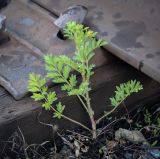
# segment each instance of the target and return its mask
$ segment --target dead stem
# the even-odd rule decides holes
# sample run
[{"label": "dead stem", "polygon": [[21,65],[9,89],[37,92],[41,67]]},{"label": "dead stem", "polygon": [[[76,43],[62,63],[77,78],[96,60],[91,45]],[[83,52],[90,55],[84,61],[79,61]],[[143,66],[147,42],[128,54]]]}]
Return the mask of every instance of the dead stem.
[{"label": "dead stem", "polygon": [[45,125],[52,128],[52,134],[54,139],[54,135],[55,133],[58,129],[58,127],[54,126],[51,124],[45,123],[41,121],[40,120],[39,118],[42,113],[42,109],[41,109],[37,117],[39,123],[43,125]]},{"label": "dead stem", "polygon": [[[78,125],[82,127],[90,132],[92,132],[91,129],[90,129],[86,126],[79,122],[68,117],[62,114],[62,117],[65,119],[69,120],[69,121]],[[57,112],[57,110],[53,107],[50,108],[55,112]]]},{"label": "dead stem", "polygon": [[123,103],[128,96],[127,95],[123,101],[122,101],[116,106],[108,112],[106,113],[97,120],[96,119],[96,124],[99,124],[101,120],[109,115],[115,111],[120,105],[121,104]]}]

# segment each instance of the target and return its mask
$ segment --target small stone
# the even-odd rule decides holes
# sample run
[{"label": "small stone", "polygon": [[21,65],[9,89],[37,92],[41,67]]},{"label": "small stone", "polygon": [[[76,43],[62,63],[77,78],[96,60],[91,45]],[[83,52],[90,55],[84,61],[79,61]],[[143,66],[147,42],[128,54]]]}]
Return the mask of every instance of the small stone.
[{"label": "small stone", "polygon": [[135,144],[139,144],[141,143],[145,145],[149,145],[149,144],[141,132],[136,130],[131,131],[129,130],[120,128],[120,129],[115,132],[115,139],[117,140],[124,139],[129,141]]}]

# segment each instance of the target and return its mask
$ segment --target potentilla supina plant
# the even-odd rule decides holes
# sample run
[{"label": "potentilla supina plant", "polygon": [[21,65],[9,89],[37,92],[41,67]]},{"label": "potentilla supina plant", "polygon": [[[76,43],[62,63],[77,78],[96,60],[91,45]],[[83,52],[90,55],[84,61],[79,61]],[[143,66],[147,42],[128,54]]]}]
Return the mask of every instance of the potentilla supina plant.
[{"label": "potentilla supina plant", "polygon": [[[143,89],[143,88],[140,82],[135,80],[128,81],[127,83],[123,83],[116,87],[115,96],[110,98],[111,104],[113,107],[109,112],[105,112],[99,119],[95,119],[95,114],[91,104],[91,99],[89,93],[91,89],[91,83],[90,79],[94,73],[94,69],[95,65],[90,63],[90,62],[94,55],[94,50],[102,46],[107,45],[107,42],[101,39],[97,40],[96,37],[97,33],[91,30],[87,27],[85,27],[81,24],[77,24],[74,22],[69,22],[64,30],[64,35],[75,42],[76,50],[72,58],[70,58],[65,55],[44,55],[45,66],[47,73],[46,77],[42,79],[41,75],[36,74],[32,72],[29,76],[28,86],[28,90],[33,93],[32,98],[36,101],[43,101],[42,107],[46,110],[53,111],[53,117],[59,119],[63,118],[72,122],[80,126],[89,131],[92,135],[93,139],[97,139],[97,126],[103,119],[111,114],[125,99],[133,93],[136,93]],[[51,82],[61,84],[61,90],[67,92],[68,96],[76,96],[80,101],[90,120],[91,126],[89,127],[69,117],[64,114],[65,105],[59,101],[55,92],[49,92],[48,88],[46,84],[46,78],[49,78],[53,81]],[[78,83],[77,74],[74,73],[77,72],[81,75],[81,81]]]}]

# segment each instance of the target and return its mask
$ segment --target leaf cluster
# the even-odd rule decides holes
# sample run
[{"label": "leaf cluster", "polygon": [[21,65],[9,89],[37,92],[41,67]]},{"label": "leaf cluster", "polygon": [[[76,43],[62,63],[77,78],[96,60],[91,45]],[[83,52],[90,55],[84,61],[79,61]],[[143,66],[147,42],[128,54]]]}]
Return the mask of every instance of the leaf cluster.
[{"label": "leaf cluster", "polygon": [[107,42],[101,39],[97,40],[96,38],[97,32],[95,32],[91,30],[87,27],[85,27],[81,24],[76,24],[75,22],[71,22],[67,24],[67,28],[64,31],[65,36],[74,41],[76,46],[76,50],[74,56],[73,55],[73,60],[77,63],[78,63],[80,73],[83,75],[87,76],[88,80],[93,73],[92,69],[94,68],[94,65],[90,65],[88,64],[90,60],[91,60],[94,55],[94,54],[93,50],[107,44]]},{"label": "leaf cluster", "polygon": [[[36,73],[31,73],[29,76],[28,86],[28,90],[34,94],[30,97],[32,98],[36,101],[40,101],[42,100],[45,102],[41,105],[46,109],[44,110],[50,110],[52,107],[53,102],[54,102],[57,100],[57,96],[55,92],[50,92],[48,91],[48,87],[46,86],[46,82],[45,78],[42,78],[41,75],[35,74]],[[57,105],[56,103],[56,108],[54,113],[54,117],[61,118],[65,106],[62,106],[61,102],[60,101]]]},{"label": "leaf cluster", "polygon": [[[90,61],[94,55],[94,51],[95,49],[107,44],[107,42],[101,39],[97,40],[96,37],[97,33],[84,26],[80,24],[76,24],[76,22],[69,22],[65,30],[64,28],[64,33],[66,37],[67,37],[75,42],[76,49],[74,54],[71,58],[65,55],[61,55],[57,56],[53,55],[44,55],[45,67],[47,73],[46,77],[51,79],[53,83],[61,84],[61,90],[66,91],[69,96],[76,95],[79,99],[84,107],[90,118],[92,127],[93,138],[96,138],[96,124],[109,114],[114,111],[116,107],[120,105],[120,103],[124,101],[128,96],[135,92],[138,92],[143,89],[142,85],[138,81],[134,80],[129,81],[120,85],[116,87],[115,96],[110,98],[112,106],[114,106],[113,110],[112,110],[101,117],[95,123],[94,116],[94,112],[91,105],[89,93],[91,89],[90,82],[91,77],[94,73],[93,69],[94,69],[95,65],[90,63]],[[55,92],[49,92],[46,83],[46,79],[41,77],[42,76],[32,73],[29,77],[28,90],[33,93],[32,98],[36,101],[43,101],[42,107],[48,110],[52,109],[54,112],[52,116],[59,119],[62,117],[80,125],[90,131],[91,130],[82,124],[67,117],[63,114],[65,107],[61,102],[57,101],[57,96]],[[74,73],[77,72],[81,75],[81,82],[77,78],[77,74]],[[53,105],[54,101],[56,103],[54,108]]]},{"label": "leaf cluster", "polygon": [[[96,32],[91,31],[88,27],[84,27],[84,26],[80,24],[76,24],[75,22],[70,22],[69,24],[68,22],[66,29],[64,30],[65,36],[66,36],[70,39],[74,40],[74,41],[76,45],[76,50],[74,55],[71,59],[65,55],[56,56],[52,55],[48,55],[44,56],[45,66],[47,73],[46,77],[52,79],[53,84],[54,83],[61,84],[61,88],[62,90],[67,92],[69,96],[74,95],[80,96],[84,96],[86,92],[90,91],[89,80],[91,76],[94,72],[93,71],[94,66],[93,64],[89,64],[89,62],[93,56],[94,55],[93,50],[107,43],[103,40],[96,40]],[[38,101],[43,100],[44,102],[42,106],[43,107],[47,110],[49,110],[54,107],[52,107],[53,102],[57,101],[57,96],[55,92],[48,92],[48,88],[46,85],[46,80],[39,75],[33,73],[29,75],[29,79],[28,90],[33,93],[32,98],[36,101]],[[54,117],[59,118],[61,118],[63,112],[65,107],[59,102],[56,106],[54,114]],[[78,72],[82,77],[83,78],[82,82],[78,84],[77,77],[74,73],[73,75],[73,70]]]},{"label": "leaf cluster", "polygon": [[[94,66],[93,64],[89,64],[89,62],[93,56],[94,55],[93,50],[107,43],[103,40],[96,40],[95,36],[96,36],[97,33],[90,30],[89,29],[88,27],[84,27],[84,26],[80,24],[76,24],[75,22],[71,22],[67,24],[67,28],[64,30],[65,36],[66,36],[70,39],[74,40],[74,41],[76,45],[76,50],[74,56],[70,58],[64,55],[57,56],[51,55],[47,55],[44,57],[45,63],[45,67],[47,71],[47,77],[53,79],[51,80],[55,83],[61,83],[63,87],[61,87],[63,91],[67,91],[68,95],[79,95],[83,96],[86,92],[90,90],[89,84],[91,75],[94,73],[93,70]],[[83,81],[78,85],[77,79],[76,75],[72,73],[74,69],[74,71],[76,71],[81,74]]]},{"label": "leaf cluster", "polygon": [[151,114],[147,109],[144,115],[144,120],[146,124],[151,125],[151,119],[152,115]]},{"label": "leaf cluster", "polygon": [[131,80],[126,83],[123,83],[119,85],[121,86],[116,86],[115,96],[111,98],[110,97],[111,104],[112,106],[117,107],[121,103],[129,96],[133,93],[136,93],[143,89],[143,88],[142,84],[138,81],[134,80]]}]

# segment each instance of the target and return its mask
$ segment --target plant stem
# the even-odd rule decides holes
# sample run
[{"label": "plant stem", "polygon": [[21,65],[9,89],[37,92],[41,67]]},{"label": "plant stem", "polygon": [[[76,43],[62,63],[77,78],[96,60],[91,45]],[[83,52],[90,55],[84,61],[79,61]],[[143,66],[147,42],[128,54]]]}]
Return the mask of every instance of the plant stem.
[{"label": "plant stem", "polygon": [[109,115],[113,112],[115,111],[118,106],[115,107],[110,111],[106,113],[102,116],[96,121],[96,124],[99,124],[102,119]]},{"label": "plant stem", "polygon": [[96,124],[94,118],[94,112],[91,106],[89,94],[89,92],[87,92],[86,95],[86,101],[89,112],[89,115],[92,127],[92,133],[93,139],[96,139],[97,135],[96,130]]},{"label": "plant stem", "polygon": [[[86,101],[87,108],[89,117],[91,122],[92,130],[92,135],[93,139],[96,139],[97,136],[96,125],[94,117],[94,112],[91,106],[90,100],[89,91],[87,91],[84,98]],[[87,81],[89,84],[89,79],[87,75],[86,76],[81,74],[82,78],[83,83],[84,82]],[[89,68],[88,67],[88,61],[86,58],[84,63],[83,61],[82,63],[85,67],[86,65],[87,70],[86,68],[86,74]]]},{"label": "plant stem", "polygon": [[[91,129],[90,129],[86,126],[79,122],[68,117],[62,114],[62,117],[65,119],[69,120],[69,121],[74,123],[78,125],[91,132],[92,132]],[[55,112],[59,112],[53,107],[50,108]]]},{"label": "plant stem", "polygon": [[[81,95],[77,95],[78,98],[84,107],[87,112],[89,113],[87,107],[80,96]],[[58,71],[58,72],[63,79],[64,79],[67,84],[71,86],[68,80],[64,77],[62,73]]]},{"label": "plant stem", "polygon": [[86,105],[83,101],[81,97],[78,95],[77,96],[78,98],[84,107],[87,112],[88,114],[89,112],[89,111]]},{"label": "plant stem", "polygon": [[[91,129],[90,129],[86,126],[81,123],[70,118],[62,114],[62,117],[78,125],[91,132]],[[53,107],[50,108],[55,112],[59,112]],[[45,95],[43,95],[45,100],[46,101],[47,101],[47,97],[46,99]],[[41,94],[42,94],[42,90],[40,89]]]},{"label": "plant stem", "polygon": [[115,111],[120,104],[124,101],[125,101],[125,99],[130,95],[127,95],[122,101],[117,104],[118,105],[113,108],[113,109],[106,113],[96,121],[96,124],[99,124],[101,120]]}]

